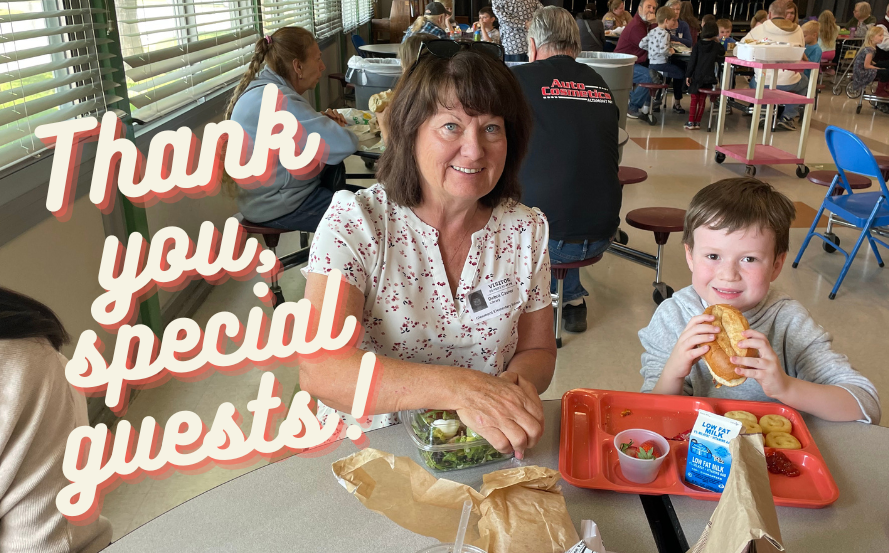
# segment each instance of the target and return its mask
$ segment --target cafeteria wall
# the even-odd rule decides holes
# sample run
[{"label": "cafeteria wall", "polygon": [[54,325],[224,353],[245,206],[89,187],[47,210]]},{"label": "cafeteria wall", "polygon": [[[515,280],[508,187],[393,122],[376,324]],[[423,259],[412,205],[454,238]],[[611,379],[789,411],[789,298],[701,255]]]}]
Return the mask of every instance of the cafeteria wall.
[{"label": "cafeteria wall", "polygon": [[[86,329],[96,330],[105,345],[104,357],[109,361],[114,349],[115,336],[104,331],[90,316],[91,302],[103,292],[97,280],[105,237],[114,233],[109,222],[114,216],[103,216],[86,196],[89,182],[88,161],[85,156],[71,219],[64,223],[57,220],[43,207],[53,159],[51,150],[0,174],[0,248],[0,285],[34,297],[54,310],[72,337],[73,342],[62,350],[70,358],[78,336]],[[226,219],[238,211],[233,199],[220,192],[216,196],[199,199],[184,198],[174,203],[159,203],[146,209],[149,233],[153,234],[164,227],[175,225],[185,230],[192,239],[196,240],[200,223],[210,221],[220,229]],[[157,132],[189,126],[200,139],[206,124],[221,120],[233,84],[199,104],[177,112],[144,128],[136,128],[136,145],[143,153],[147,153],[150,140]],[[328,74],[345,71],[344,60],[355,53],[348,35],[339,35],[323,43],[322,58],[327,68],[318,85],[318,94],[311,90],[304,97],[320,110],[342,105],[342,90],[338,82],[328,79]],[[182,290],[175,292],[160,291],[161,319],[164,325],[174,318],[191,316],[212,289],[204,280],[196,280]],[[8,193],[23,178],[28,179],[28,193]],[[91,421],[96,422],[102,403],[90,400]],[[366,24],[357,31],[367,40],[370,25]]]}]

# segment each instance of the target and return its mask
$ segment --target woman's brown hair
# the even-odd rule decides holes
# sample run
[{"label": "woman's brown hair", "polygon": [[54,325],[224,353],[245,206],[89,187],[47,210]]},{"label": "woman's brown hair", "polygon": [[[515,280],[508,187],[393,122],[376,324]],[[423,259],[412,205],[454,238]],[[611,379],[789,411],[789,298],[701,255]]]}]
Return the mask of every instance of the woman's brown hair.
[{"label": "woman's brown hair", "polygon": [[701,22],[694,16],[694,7],[690,1],[685,0],[681,2],[679,19],[686,22],[689,26],[691,30],[699,30],[701,27]]},{"label": "woman's brown hair", "polygon": [[838,30],[834,14],[828,10],[824,10],[820,15],[818,19],[820,26],[819,36],[822,42],[826,45],[835,41],[838,34]]},{"label": "woman's brown hair", "polygon": [[520,200],[519,171],[529,143],[531,127],[531,113],[519,84],[509,69],[499,60],[492,56],[465,50],[448,59],[443,59],[428,54],[422,55],[413,72],[400,80],[391,105],[387,110],[389,130],[387,147],[380,160],[377,175],[390,200],[401,206],[414,207],[422,203],[421,177],[415,155],[415,144],[419,128],[442,107],[453,108],[457,104],[469,115],[487,114],[504,118],[507,143],[507,155],[503,173],[492,191],[479,200],[485,205],[493,207],[505,200]]}]

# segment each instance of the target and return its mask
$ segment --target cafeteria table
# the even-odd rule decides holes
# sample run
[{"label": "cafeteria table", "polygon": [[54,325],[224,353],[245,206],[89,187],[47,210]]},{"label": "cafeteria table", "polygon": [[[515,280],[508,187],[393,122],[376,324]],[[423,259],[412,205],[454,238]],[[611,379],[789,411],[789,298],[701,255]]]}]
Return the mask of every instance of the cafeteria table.
[{"label": "cafeteria table", "polygon": [[394,58],[398,56],[400,44],[396,43],[384,43],[380,44],[366,44],[359,47],[359,49],[370,54],[375,57]]},{"label": "cafeteria table", "polygon": [[[295,456],[256,469],[204,493],[163,514],[116,541],[105,550],[110,553],[119,552],[183,553],[200,551],[325,552],[335,551],[413,553],[438,542],[434,539],[415,534],[402,528],[383,516],[367,509],[338,483],[330,464],[357,451],[356,445],[345,439],[334,452],[316,458]],[[622,553],[649,553],[658,550],[640,496],[582,489],[562,483],[562,490],[574,525],[579,531],[581,519],[597,521],[608,550]],[[560,400],[544,401],[545,433],[537,446],[527,452],[524,461],[509,460],[476,468],[435,474],[480,489],[484,473],[522,465],[539,465],[558,469],[560,429]],[[402,425],[367,432],[370,447],[407,457],[424,466],[415,446]],[[662,505],[659,497],[653,501]]]}]

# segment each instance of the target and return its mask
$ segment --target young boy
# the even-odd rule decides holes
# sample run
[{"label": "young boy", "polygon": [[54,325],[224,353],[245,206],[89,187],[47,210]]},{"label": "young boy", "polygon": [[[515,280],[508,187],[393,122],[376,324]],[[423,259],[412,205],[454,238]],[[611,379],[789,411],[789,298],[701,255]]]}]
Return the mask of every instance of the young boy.
[{"label": "young boy", "polygon": [[731,34],[733,26],[732,21],[728,19],[718,19],[717,24],[719,31],[719,42],[728,53],[734,46],[729,49],[729,44],[736,45],[736,40],[731,37]]},{"label": "young boy", "polygon": [[[779,402],[827,420],[880,423],[881,409],[875,386],[849,365],[847,357],[831,350],[831,338],[800,303],[769,287],[781,272],[789,247],[789,229],[796,211],[791,201],[770,185],[748,177],[721,180],[698,191],[686,213],[684,237],[687,262],[692,272],[692,285],[677,292],[659,306],[649,325],[638,333],[646,352],[642,356],[643,392]],[[739,347],[757,349],[759,357],[732,358],[737,374],[748,379],[738,386],[717,388],[701,357],[719,329],[711,324],[715,317],[701,314],[711,304],[729,304],[743,312],[751,325]]]},{"label": "young boy", "polygon": [[[809,21],[802,26],[805,43],[805,55],[808,61],[818,63],[820,63],[822,56],[822,50],[818,43],[818,38],[820,31],[820,25],[818,21]],[[806,78],[810,77],[811,70],[805,70]]]},{"label": "young boy", "polygon": [[665,6],[658,9],[656,13],[657,27],[653,28],[639,43],[640,48],[648,51],[649,63],[649,71],[652,81],[659,84],[663,82],[662,72],[673,79],[684,79],[685,75],[677,66],[669,63],[669,57],[675,52],[671,46],[671,40],[669,31],[678,27],[678,19],[673,9]]},{"label": "young boy", "polygon": [[480,37],[481,41],[492,42],[499,44],[501,39],[499,30],[494,28],[494,24],[496,21],[496,17],[491,6],[484,6],[479,11],[479,21],[473,24],[472,31],[480,31]]}]

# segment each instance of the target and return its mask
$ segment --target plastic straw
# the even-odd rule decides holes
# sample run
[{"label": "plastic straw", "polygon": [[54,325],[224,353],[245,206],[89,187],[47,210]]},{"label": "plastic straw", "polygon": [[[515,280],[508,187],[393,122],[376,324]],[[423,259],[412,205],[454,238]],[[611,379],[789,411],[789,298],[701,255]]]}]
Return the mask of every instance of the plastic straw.
[{"label": "plastic straw", "polygon": [[469,521],[470,514],[472,506],[472,500],[466,499],[463,505],[462,513],[454,546],[453,553],[462,553],[465,536]]}]

